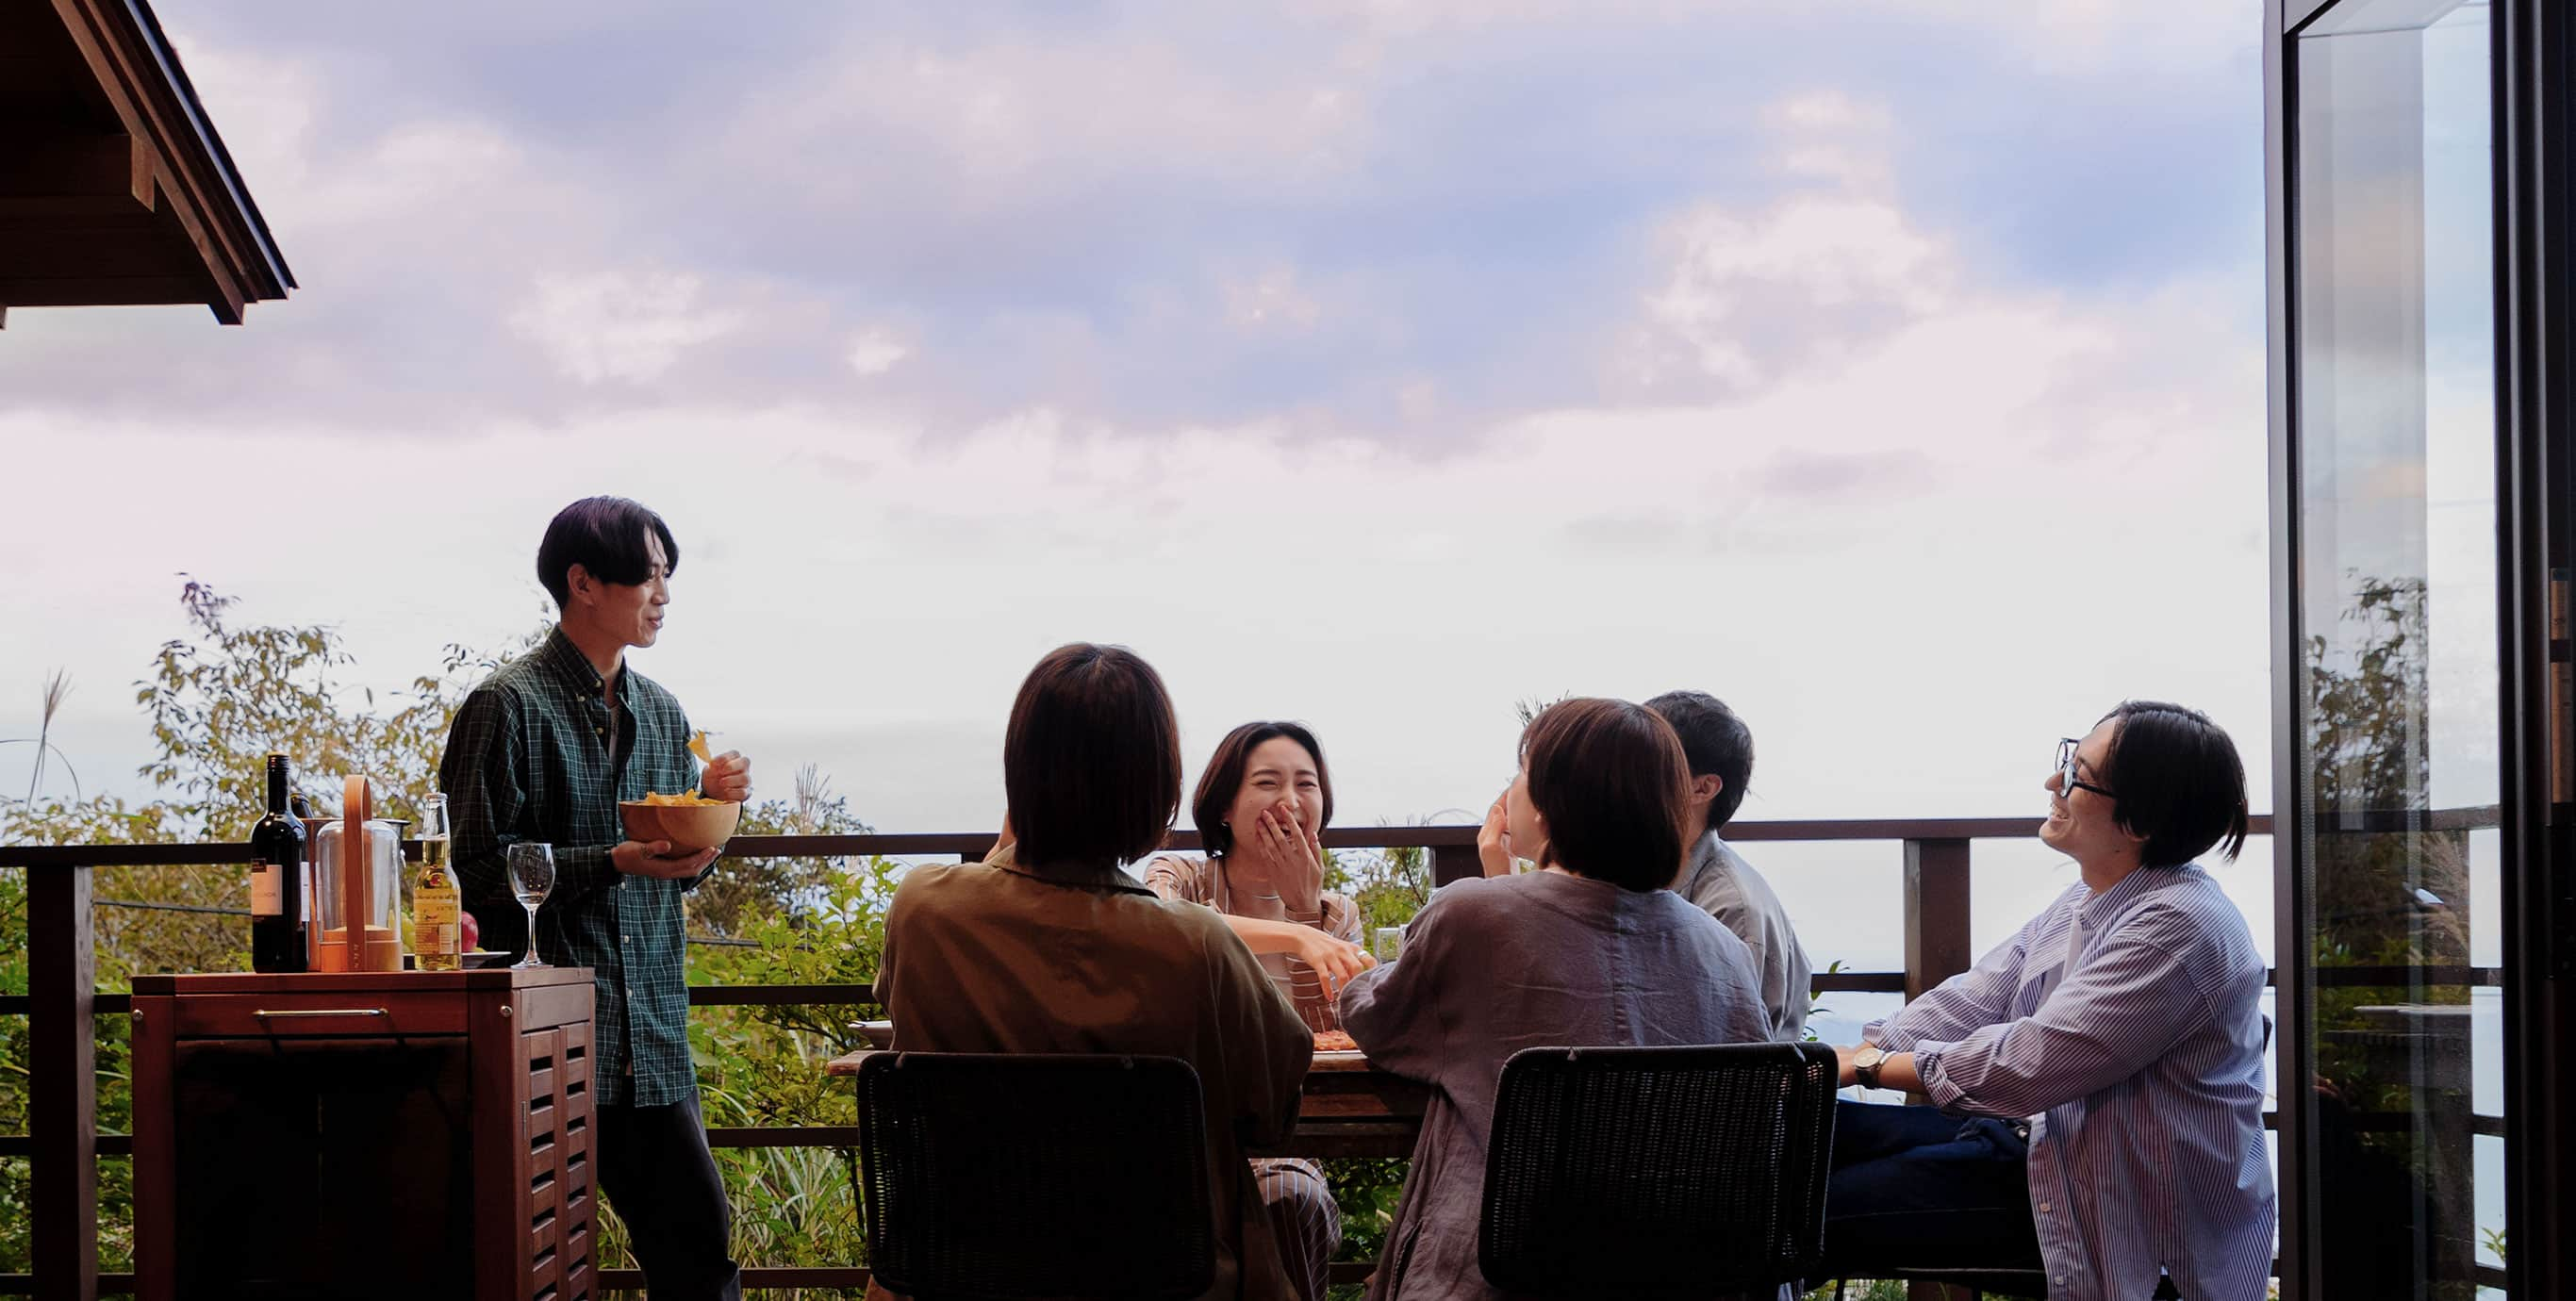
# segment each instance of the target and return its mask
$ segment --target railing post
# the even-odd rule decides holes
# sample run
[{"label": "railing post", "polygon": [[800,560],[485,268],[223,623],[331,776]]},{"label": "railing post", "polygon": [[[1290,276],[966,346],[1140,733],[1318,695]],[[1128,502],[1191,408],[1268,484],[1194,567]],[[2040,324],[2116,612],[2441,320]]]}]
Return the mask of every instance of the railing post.
[{"label": "railing post", "polygon": [[28,868],[31,1201],[33,1294],[44,1301],[88,1301],[96,1295],[97,1274],[94,971],[91,868]]},{"label": "railing post", "polygon": [[[1903,905],[1906,995],[1909,1002],[1972,965],[1970,930],[1970,842],[1964,839],[1906,840]],[[1917,1281],[1907,1285],[1907,1301],[1948,1301],[1950,1291],[1942,1284]]]},{"label": "railing post", "polygon": [[1905,845],[1904,904],[1904,943],[1906,966],[1906,1000],[1911,1001],[1974,964],[1970,936],[1970,843],[1964,839],[1906,840]]},{"label": "railing post", "polygon": [[1439,845],[1431,847],[1431,875],[1434,888],[1462,879],[1483,875],[1483,868],[1475,844],[1462,845]]}]

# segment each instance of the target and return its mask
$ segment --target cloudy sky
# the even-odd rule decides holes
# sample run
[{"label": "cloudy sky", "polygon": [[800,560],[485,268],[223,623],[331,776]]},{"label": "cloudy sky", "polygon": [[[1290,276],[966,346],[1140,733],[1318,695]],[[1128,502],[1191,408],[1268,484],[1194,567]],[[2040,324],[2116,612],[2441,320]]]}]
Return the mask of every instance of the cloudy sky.
[{"label": "cloudy sky", "polygon": [[[385,5],[169,0],[160,14],[304,288],[229,330],[190,308],[12,312],[0,337],[0,450],[12,471],[0,596],[0,736],[30,729],[43,673],[68,666],[79,686],[57,735],[90,785],[131,792],[148,740],[127,686],[180,623],[179,570],[240,595],[244,619],[338,624],[374,682],[405,681],[449,642],[497,646],[538,620],[534,544],[553,510],[593,491],[637,496],[668,516],[684,548],[665,642],[637,662],[755,761],[769,791],[813,762],[882,830],[980,829],[999,815],[999,726],[1028,663],[1072,637],[1131,643],[1171,679],[1194,756],[1249,717],[1307,718],[1331,750],[1347,824],[1479,811],[1511,768],[1516,699],[1704,687],[1738,705],[1760,738],[1749,817],[2038,816],[2051,747],[2127,695],[2194,702],[2235,730],[2268,807],[2259,12],[2238,0],[1853,0],[1807,5],[1529,0],[932,6]],[[1819,959],[1894,963],[1895,845],[1764,854]],[[1977,897],[1980,940],[1999,938],[2071,877],[2031,847],[1990,846]],[[2268,856],[2222,872],[2269,948]]]}]

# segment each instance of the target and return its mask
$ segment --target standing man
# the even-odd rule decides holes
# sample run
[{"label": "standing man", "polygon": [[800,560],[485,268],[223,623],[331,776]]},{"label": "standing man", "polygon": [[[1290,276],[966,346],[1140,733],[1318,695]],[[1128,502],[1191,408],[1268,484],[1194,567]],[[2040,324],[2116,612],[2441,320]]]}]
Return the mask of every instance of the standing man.
[{"label": "standing man", "polygon": [[520,841],[551,844],[557,879],[538,915],[537,951],[548,962],[591,968],[595,986],[593,1058],[599,1185],[629,1226],[631,1245],[656,1300],[740,1297],[739,1268],[728,1252],[729,1208],[706,1138],[687,1038],[682,896],[707,876],[717,851],[675,856],[669,843],[625,840],[616,806],[652,791],[743,801],[750,793],[749,763],[736,752],[717,757],[700,778],[687,745],[692,730],[672,694],[627,666],[625,651],[657,643],[680,550],[662,517],[633,501],[604,495],[575,502],[555,516],[538,551],[538,577],[559,606],[561,619],[539,647],[496,672],[465,699],[455,718],[438,783],[453,808],[455,864],[485,936],[523,951],[530,940],[507,878],[505,851]]},{"label": "standing man", "polygon": [[1774,1042],[1795,1042],[1802,1039],[1812,993],[1811,964],[1780,901],[1754,867],[1722,840],[1720,833],[1742,804],[1755,757],[1749,728],[1726,704],[1707,693],[1675,690],[1645,702],[1647,708],[1662,716],[1681,738],[1692,778],[1686,836],[1689,858],[1672,889],[1711,914],[1746,943],[1755,959]]}]

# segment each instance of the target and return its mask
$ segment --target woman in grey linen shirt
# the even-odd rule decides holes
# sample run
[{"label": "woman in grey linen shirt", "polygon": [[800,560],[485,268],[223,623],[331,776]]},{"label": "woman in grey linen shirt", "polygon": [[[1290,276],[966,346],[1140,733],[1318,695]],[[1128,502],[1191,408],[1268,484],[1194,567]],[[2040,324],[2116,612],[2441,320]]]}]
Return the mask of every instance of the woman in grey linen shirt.
[{"label": "woman in grey linen shirt", "polygon": [[1343,1026],[1377,1067],[1431,1084],[1435,1089],[1370,1298],[1497,1298],[1478,1268],[1477,1235],[1483,1173],[1499,1073],[1511,1053],[1532,1046],[1679,1045],[1765,1041],[1770,1027],[1750,951],[1727,927],[1667,888],[1680,870],[1688,772],[1681,746],[1664,719],[1628,701],[1577,699],[1559,703],[1535,718],[1522,735],[1522,767],[1487,829],[1542,865],[1541,870],[1513,877],[1464,879],[1441,888],[1408,928],[1402,959],[1363,973],[1346,986],[1339,1003]]}]

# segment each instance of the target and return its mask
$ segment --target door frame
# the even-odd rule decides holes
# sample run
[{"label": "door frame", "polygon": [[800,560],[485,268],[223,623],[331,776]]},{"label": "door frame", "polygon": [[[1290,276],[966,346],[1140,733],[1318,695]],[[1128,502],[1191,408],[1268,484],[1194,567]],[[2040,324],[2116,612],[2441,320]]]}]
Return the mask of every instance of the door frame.
[{"label": "door frame", "polygon": [[2565,166],[2550,166],[2576,143],[2569,126],[2569,19],[2563,4],[2492,0],[2497,286],[2498,540],[2502,810],[2508,1277],[2515,1297],[2576,1296],[2576,1126],[2576,990],[2576,713],[2576,659],[2564,626],[2571,614],[2568,575],[2576,557],[2576,459],[2571,455],[2569,412],[2576,404],[2576,378],[2563,363],[2576,353],[2569,306],[2576,231]]},{"label": "door frame", "polygon": [[[2507,1229],[2506,1284],[2514,1298],[2576,1297],[2576,1096],[2576,675],[2576,655],[2564,624],[2576,616],[2567,578],[2576,568],[2576,450],[2567,413],[2576,409],[2576,201],[2568,181],[2576,165],[2549,166],[2576,141],[2567,76],[2576,20],[2546,0],[2488,0],[2493,124],[2499,721]],[[2307,917],[2314,888],[2300,825],[2311,816],[2299,778],[2305,750],[2300,672],[2301,480],[2296,366],[2297,42],[2299,32],[2344,0],[2265,0],[2263,49],[2274,794],[2278,1138],[2282,1292],[2287,1301],[2323,1301],[2314,1094],[2295,1083],[2314,1077],[2314,1019]],[[2550,627],[2554,591],[2562,627]]]}]

